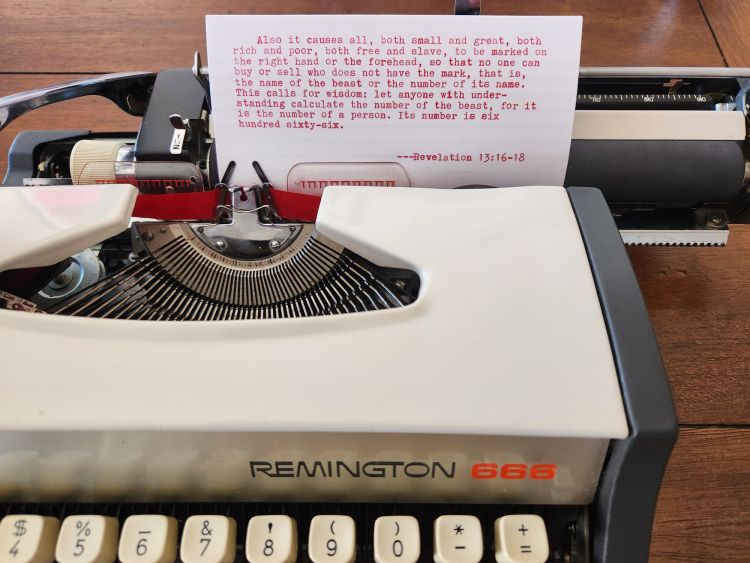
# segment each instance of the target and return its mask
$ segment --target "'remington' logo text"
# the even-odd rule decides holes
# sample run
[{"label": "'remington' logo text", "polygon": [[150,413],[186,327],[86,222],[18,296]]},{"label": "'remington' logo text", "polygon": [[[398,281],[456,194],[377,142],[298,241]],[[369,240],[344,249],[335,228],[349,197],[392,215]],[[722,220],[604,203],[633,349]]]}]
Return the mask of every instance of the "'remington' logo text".
[{"label": "'remington' logo text", "polygon": [[[281,460],[272,461],[264,460],[251,460],[249,464],[251,478],[269,477],[274,478],[397,478],[401,477],[435,479],[456,479],[456,462],[437,462],[374,460],[367,461],[319,460],[303,461]],[[503,464],[489,463],[476,463],[471,466],[469,477],[478,480],[496,479],[511,480],[529,479],[534,480],[552,480],[556,476],[557,464],[534,464],[512,463]],[[460,474],[458,478],[466,477]]]}]

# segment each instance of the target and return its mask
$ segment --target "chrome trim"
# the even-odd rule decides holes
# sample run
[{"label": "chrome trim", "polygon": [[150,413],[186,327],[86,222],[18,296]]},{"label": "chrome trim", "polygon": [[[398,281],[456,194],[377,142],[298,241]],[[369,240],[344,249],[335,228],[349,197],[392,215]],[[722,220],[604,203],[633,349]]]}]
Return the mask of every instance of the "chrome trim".
[{"label": "chrome trim", "polygon": [[750,78],[750,68],[743,67],[621,67],[581,67],[579,71],[579,77],[635,77],[696,78]]},{"label": "chrome trim", "polygon": [[[43,87],[7,96],[0,98],[0,131],[15,119],[27,112],[49,104],[90,95],[98,95],[108,98],[116,104],[124,111],[132,115],[142,115],[145,108],[147,96],[147,89],[153,84],[156,74],[151,72],[124,72],[91,77]],[[143,93],[142,99],[136,98],[137,93]]]}]

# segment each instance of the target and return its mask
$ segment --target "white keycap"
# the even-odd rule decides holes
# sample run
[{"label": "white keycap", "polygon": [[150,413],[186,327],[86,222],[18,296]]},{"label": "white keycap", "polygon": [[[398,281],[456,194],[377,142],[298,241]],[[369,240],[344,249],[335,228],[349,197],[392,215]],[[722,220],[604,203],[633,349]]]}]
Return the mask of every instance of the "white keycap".
[{"label": "white keycap", "polygon": [[376,563],[415,563],[420,557],[420,531],[417,519],[411,516],[384,516],[377,519],[374,526],[374,554]]},{"label": "white keycap", "polygon": [[495,558],[498,563],[544,563],[549,558],[549,548],[545,524],[543,519],[537,515],[508,515],[495,520]]},{"label": "white keycap", "polygon": [[118,552],[119,560],[123,563],[173,563],[176,558],[177,536],[177,522],[174,518],[161,515],[135,515],[127,518],[122,529]]},{"label": "white keycap", "polygon": [[481,524],[477,517],[469,515],[446,515],[436,519],[434,525],[434,562],[439,563],[477,563],[481,560],[483,553],[483,542]]},{"label": "white keycap", "polygon": [[59,528],[59,522],[57,518],[34,515],[10,515],[3,518],[0,522],[0,563],[52,563],[54,559],[55,544]]},{"label": "white keycap", "polygon": [[236,542],[236,521],[232,518],[216,515],[194,515],[187,519],[183,528],[180,549],[180,559],[185,563],[229,563],[235,560]]},{"label": "white keycap", "polygon": [[55,558],[60,563],[114,563],[117,553],[119,526],[117,519],[98,515],[76,515],[68,517],[63,521],[57,541],[55,552]]},{"label": "white keycap", "polygon": [[266,515],[252,517],[249,522],[246,537],[245,547],[246,559],[251,563],[295,563],[297,556],[297,534],[296,521],[291,517],[284,515]]},{"label": "white keycap", "polygon": [[355,560],[356,552],[356,533],[354,520],[350,516],[334,515],[317,515],[311,521],[308,543],[308,552],[312,563],[350,563]]}]

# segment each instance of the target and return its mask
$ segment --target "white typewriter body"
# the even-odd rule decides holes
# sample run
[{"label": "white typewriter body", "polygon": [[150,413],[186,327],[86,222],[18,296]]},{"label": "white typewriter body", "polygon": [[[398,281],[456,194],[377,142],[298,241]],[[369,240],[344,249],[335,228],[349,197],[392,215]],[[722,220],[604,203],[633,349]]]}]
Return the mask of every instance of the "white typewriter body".
[{"label": "white typewriter body", "polygon": [[[331,187],[324,194],[315,226],[320,233],[376,264],[414,270],[422,283],[417,301],[402,308],[321,317],[211,322],[159,322],[67,317],[0,310],[3,374],[0,380],[0,497],[31,499],[287,499],[410,500],[568,504],[591,503],[611,440],[628,437],[628,427],[608,336],[586,252],[566,190],[552,186],[484,190],[438,190]],[[18,250],[13,239],[0,239],[0,256]]]}]

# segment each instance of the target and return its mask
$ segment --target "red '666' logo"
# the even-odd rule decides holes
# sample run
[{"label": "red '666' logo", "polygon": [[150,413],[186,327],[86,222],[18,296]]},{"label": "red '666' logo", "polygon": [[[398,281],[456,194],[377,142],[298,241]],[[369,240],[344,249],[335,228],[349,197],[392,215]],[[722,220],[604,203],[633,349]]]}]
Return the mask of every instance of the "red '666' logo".
[{"label": "red '666' logo", "polygon": [[471,473],[471,477],[475,479],[493,479],[520,480],[524,479],[541,480],[551,480],[555,477],[557,468],[556,464],[530,464],[511,463],[500,465],[493,463],[477,463],[472,466]]}]

